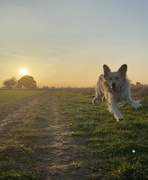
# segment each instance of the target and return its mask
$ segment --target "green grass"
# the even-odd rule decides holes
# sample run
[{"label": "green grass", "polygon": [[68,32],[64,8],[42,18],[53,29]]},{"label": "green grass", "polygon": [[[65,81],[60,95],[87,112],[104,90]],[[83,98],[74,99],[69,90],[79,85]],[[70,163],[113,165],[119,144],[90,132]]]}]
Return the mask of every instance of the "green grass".
[{"label": "green grass", "polygon": [[5,105],[9,105],[8,104],[16,102],[27,97],[33,96],[38,94],[46,92],[45,90],[0,90],[0,107]]},{"label": "green grass", "polygon": [[[119,108],[125,120],[117,123],[112,114],[109,113],[106,109],[106,102],[98,101],[98,106],[93,106],[91,102],[93,95],[86,95],[79,93],[70,92],[61,90],[48,91],[57,96],[60,103],[60,108],[62,113],[67,120],[73,138],[79,137],[84,138],[86,148],[91,149],[91,157],[95,159],[95,163],[92,163],[89,168],[95,173],[99,173],[102,175],[108,176],[108,179],[115,180],[143,180],[148,179],[147,165],[148,159],[148,148],[147,143],[148,135],[147,131],[148,127],[148,97],[143,97],[142,101],[143,107],[137,111],[126,105],[124,103],[120,104]],[[5,134],[1,134],[0,146],[0,179],[4,180],[5,179],[28,179],[33,180],[42,179],[40,175],[46,173],[46,168],[37,166],[41,163],[39,158],[40,154],[46,153],[50,157],[50,143],[44,147],[44,140],[46,138],[51,138],[49,132],[45,131],[47,120],[34,114],[34,118],[28,118],[23,122],[16,124],[15,128],[9,131]],[[7,92],[0,91],[0,100],[2,97],[2,93],[6,94],[4,99],[8,99],[7,104],[14,102],[20,98],[29,96],[29,91],[12,91],[14,99],[12,100],[12,94],[9,96]],[[40,104],[39,108],[43,110],[47,110],[45,104]],[[80,165],[73,161],[72,165],[77,168]],[[31,95],[41,92],[30,91]],[[43,144],[37,144],[40,140]],[[26,93],[25,95],[21,95],[21,93]]]},{"label": "green grass", "polygon": [[148,148],[147,144],[148,134],[147,132],[148,128],[148,97],[143,97],[143,108],[136,111],[129,106],[125,106],[125,103],[120,104],[119,108],[125,118],[124,122],[116,122],[112,114],[108,113],[106,109],[106,102],[98,101],[98,106],[93,106],[91,103],[93,96],[89,95],[84,95],[77,93],[67,93],[63,92],[59,97],[62,103],[61,105],[63,109],[63,114],[68,118],[70,127],[73,131],[73,137],[78,136],[83,137],[86,141],[86,146],[90,148],[92,153],[92,157],[95,157],[98,161],[98,165],[92,165],[90,168],[96,172],[104,174],[109,174],[110,179],[122,180],[126,180],[130,179],[135,180],[139,180],[148,179],[147,165],[148,159]]}]

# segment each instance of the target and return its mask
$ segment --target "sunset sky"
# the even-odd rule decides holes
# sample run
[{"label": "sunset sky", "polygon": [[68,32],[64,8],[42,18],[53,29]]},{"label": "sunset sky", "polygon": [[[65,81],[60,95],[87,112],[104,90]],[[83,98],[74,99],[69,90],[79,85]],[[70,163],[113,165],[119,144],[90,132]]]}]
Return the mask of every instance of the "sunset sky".
[{"label": "sunset sky", "polygon": [[17,79],[21,78],[20,69],[25,67],[28,71],[28,75],[33,76],[39,86],[52,86],[59,87],[63,86],[82,87],[94,86],[97,80],[99,75],[103,72],[102,68],[103,64],[107,64],[113,71],[117,70],[122,64],[126,63],[128,66],[128,77],[133,83],[138,82],[148,84],[148,0],[0,0],[0,86],[2,86],[3,81],[14,76]]}]

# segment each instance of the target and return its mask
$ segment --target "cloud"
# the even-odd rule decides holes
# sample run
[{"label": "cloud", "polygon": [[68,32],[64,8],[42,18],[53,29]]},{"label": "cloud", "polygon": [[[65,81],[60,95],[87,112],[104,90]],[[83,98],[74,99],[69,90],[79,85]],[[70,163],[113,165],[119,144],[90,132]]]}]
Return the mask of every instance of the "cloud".
[{"label": "cloud", "polygon": [[28,57],[17,54],[7,53],[0,53],[1,54],[5,56],[13,57],[18,58],[24,59],[28,58]]}]

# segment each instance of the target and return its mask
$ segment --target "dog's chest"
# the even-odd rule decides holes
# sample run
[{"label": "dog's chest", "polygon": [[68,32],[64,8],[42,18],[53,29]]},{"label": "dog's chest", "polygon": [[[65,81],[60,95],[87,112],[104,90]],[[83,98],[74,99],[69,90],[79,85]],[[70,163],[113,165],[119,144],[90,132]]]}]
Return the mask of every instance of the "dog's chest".
[{"label": "dog's chest", "polygon": [[125,97],[123,93],[119,92],[115,92],[117,93],[111,93],[112,99],[113,99],[117,102],[120,102],[124,100],[125,98],[123,97]]}]

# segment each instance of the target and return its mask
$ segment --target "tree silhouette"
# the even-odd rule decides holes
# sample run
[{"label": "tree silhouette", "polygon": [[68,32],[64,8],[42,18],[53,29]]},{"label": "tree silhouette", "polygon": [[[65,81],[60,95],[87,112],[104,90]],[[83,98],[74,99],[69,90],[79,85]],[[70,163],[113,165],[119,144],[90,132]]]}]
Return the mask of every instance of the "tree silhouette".
[{"label": "tree silhouette", "polygon": [[24,76],[18,80],[18,86],[19,88],[32,89],[36,89],[37,87],[36,82],[32,76],[24,75],[26,76]]},{"label": "tree silhouette", "polygon": [[10,89],[14,87],[16,87],[17,83],[17,82],[16,78],[12,77],[13,78],[8,79],[3,82],[4,87]]}]

